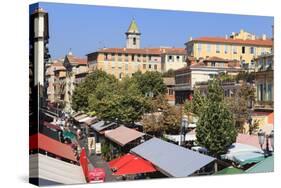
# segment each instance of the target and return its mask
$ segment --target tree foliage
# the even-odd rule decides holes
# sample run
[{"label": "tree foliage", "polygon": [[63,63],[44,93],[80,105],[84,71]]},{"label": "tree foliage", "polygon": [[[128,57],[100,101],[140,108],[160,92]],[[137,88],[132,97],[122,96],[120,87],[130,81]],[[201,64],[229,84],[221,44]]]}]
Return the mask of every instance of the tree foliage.
[{"label": "tree foliage", "polygon": [[175,77],[175,71],[173,69],[169,69],[169,70],[163,73],[162,76],[165,77]]},{"label": "tree foliage", "polygon": [[89,108],[89,96],[94,95],[96,95],[99,100],[104,97],[103,93],[104,94],[108,93],[105,91],[112,91],[114,92],[117,87],[117,81],[118,81],[114,76],[106,74],[106,72],[99,70],[95,70],[95,71],[88,75],[83,82],[82,82],[75,87],[72,97],[72,108],[76,111],[89,111],[88,106]]},{"label": "tree foliage", "polygon": [[198,144],[208,149],[208,150],[213,156],[218,157],[222,154],[226,152],[228,147],[236,140],[237,134],[234,124],[233,116],[224,101],[224,93],[222,88],[218,80],[214,80],[208,83],[208,93],[205,99],[206,102],[199,116],[199,119],[197,123],[196,131],[196,135]]},{"label": "tree foliage", "polygon": [[166,86],[163,81],[162,74],[156,71],[148,71],[144,73],[138,72],[135,73],[132,78],[135,83],[137,84],[140,91],[143,95],[146,95],[153,94],[153,96],[156,96],[160,94],[164,94],[166,91]]},{"label": "tree foliage", "polygon": [[206,104],[206,98],[203,96],[201,94],[199,90],[200,89],[195,89],[194,92],[194,96],[193,94],[192,100],[187,100],[184,105],[184,108],[185,112],[190,113],[190,112],[198,116],[201,114],[202,110],[202,109]]},{"label": "tree foliage", "polygon": [[249,106],[248,108],[249,101],[252,101],[253,104],[255,100],[255,88],[251,85],[247,83],[243,82],[239,90],[234,97],[226,98],[226,102],[229,108],[233,114],[235,122],[235,125],[238,131],[238,132],[243,133],[245,132],[244,126],[246,122],[250,117],[248,116],[252,115],[249,113]]},{"label": "tree foliage", "polygon": [[159,137],[161,137],[164,133],[169,134],[178,134],[180,129],[181,113],[180,108],[178,107],[169,105],[167,101],[163,95],[159,95],[152,100],[151,101],[151,109],[150,107],[151,112],[147,114],[144,115],[143,119],[143,123],[144,131],[152,135]]},{"label": "tree foliage", "polygon": [[[179,114],[176,108],[170,106],[164,96],[166,89],[161,73],[157,72],[147,72],[143,74],[140,72],[135,73],[132,77],[125,77],[120,81],[100,70],[96,70],[88,76],[88,77],[76,87],[72,99],[72,106],[74,110],[94,114],[103,120],[114,121],[126,124],[131,124],[136,121],[140,121],[144,114],[153,114],[149,118],[144,120],[147,126],[147,130],[153,132],[162,134],[163,131],[177,131],[179,126]],[[160,119],[154,117],[157,112],[161,114]]]}]

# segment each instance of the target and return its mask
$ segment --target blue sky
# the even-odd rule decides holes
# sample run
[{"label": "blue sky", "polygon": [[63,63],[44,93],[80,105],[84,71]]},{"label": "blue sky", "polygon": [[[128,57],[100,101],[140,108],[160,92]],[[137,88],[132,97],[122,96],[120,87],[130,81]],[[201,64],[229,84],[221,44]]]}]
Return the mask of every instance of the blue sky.
[{"label": "blue sky", "polygon": [[[204,13],[198,12],[176,11],[147,9],[127,8],[87,5],[83,5],[51,3],[40,3],[39,6],[45,9],[49,14],[49,29],[50,33],[49,48],[52,59],[62,57],[71,49],[74,55],[80,56],[84,56],[88,53],[95,51],[99,48],[106,47],[125,47],[125,34],[132,19],[134,17],[141,32],[141,47],[154,47],[165,46],[184,47],[184,43],[191,37],[212,36],[222,36],[229,35],[233,32],[237,32],[241,29],[260,35],[265,34],[270,37],[272,33],[271,28],[273,24],[273,17],[263,16],[252,16],[224,14]],[[30,13],[34,8],[36,5],[30,7]]]}]

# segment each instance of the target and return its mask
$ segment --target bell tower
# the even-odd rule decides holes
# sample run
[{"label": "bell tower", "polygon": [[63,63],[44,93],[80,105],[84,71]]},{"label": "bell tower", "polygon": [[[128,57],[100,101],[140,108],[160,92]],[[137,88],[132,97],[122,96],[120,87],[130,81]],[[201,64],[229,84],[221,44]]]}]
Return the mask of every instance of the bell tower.
[{"label": "bell tower", "polygon": [[126,48],[129,48],[136,49],[140,48],[140,37],[141,33],[140,33],[137,25],[135,20],[134,18],[131,22],[127,32],[125,33],[126,35]]}]

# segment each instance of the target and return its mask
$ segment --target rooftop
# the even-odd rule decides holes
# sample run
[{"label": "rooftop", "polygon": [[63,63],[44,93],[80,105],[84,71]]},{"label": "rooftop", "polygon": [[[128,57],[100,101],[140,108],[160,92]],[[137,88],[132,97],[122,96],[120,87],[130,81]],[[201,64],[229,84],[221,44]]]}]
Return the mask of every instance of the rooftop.
[{"label": "rooftop", "polygon": [[121,126],[115,129],[106,131],[105,133],[105,137],[106,137],[119,145],[123,146],[134,140],[135,140],[145,135],[144,133],[137,131],[133,129],[128,128],[124,126]]},{"label": "rooftop", "polygon": [[134,18],[131,22],[129,27],[127,33],[140,33],[136,22]]},{"label": "rooftop", "polygon": [[187,44],[191,42],[198,42],[215,43],[233,44],[254,45],[255,46],[261,46],[272,47],[273,43],[274,42],[270,39],[264,39],[266,40],[261,39],[257,39],[253,40],[248,39],[242,40],[244,39],[237,39],[221,37],[198,37],[200,38],[196,38],[186,43]]},{"label": "rooftop", "polygon": [[131,152],[149,161],[159,169],[163,173],[169,176],[176,177],[184,177],[189,176],[199,170],[203,167],[215,160],[215,158],[205,155],[199,153],[171,143],[162,140],[157,138],[153,138],[132,149],[131,148]]}]

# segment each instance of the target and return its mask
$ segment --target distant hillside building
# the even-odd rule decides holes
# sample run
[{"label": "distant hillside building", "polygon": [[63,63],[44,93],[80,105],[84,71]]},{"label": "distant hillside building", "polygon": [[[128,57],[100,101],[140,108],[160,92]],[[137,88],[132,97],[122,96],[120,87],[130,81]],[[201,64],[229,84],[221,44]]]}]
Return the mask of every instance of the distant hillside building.
[{"label": "distant hillside building", "polygon": [[258,56],[263,54],[270,53],[272,50],[273,44],[272,39],[267,38],[264,34],[262,37],[258,37],[253,34],[247,32],[242,30],[238,33],[232,33],[232,35],[223,37],[201,37],[193,39],[192,38],[186,43],[187,55],[196,58],[196,59],[216,56],[220,58],[232,60],[238,60],[246,68],[253,67],[255,63],[253,59]]},{"label": "distant hillside building", "polygon": [[64,110],[71,111],[71,100],[75,86],[83,80],[89,73],[89,69],[86,58],[81,58],[74,56],[70,51],[65,57],[59,60],[55,60],[47,69],[46,75],[48,82],[47,95],[48,93],[48,100],[50,103],[54,103],[57,108],[57,104],[64,106]]},{"label": "distant hillside building", "polygon": [[131,75],[138,71],[144,72],[149,71],[167,72],[170,69],[177,69],[186,66],[185,57],[186,52],[185,52],[184,48],[159,47],[157,48],[140,48],[141,38],[141,34],[135,20],[132,20],[127,32],[125,33],[126,37],[126,48],[104,48],[92,53],[87,55],[88,59],[89,66],[91,70],[100,69],[106,72],[115,76],[116,78],[121,79],[127,76],[133,76]]},{"label": "distant hillside building", "polygon": [[185,102],[185,100],[190,99],[193,93],[194,88],[197,83],[204,82],[210,80],[215,77],[221,73],[226,73],[230,75],[236,75],[242,70],[238,61],[232,60],[228,60],[217,57],[210,57],[205,59],[201,59],[197,62],[194,58],[188,58],[188,66],[175,71],[175,86],[174,91],[175,89],[176,104],[181,104]]}]

